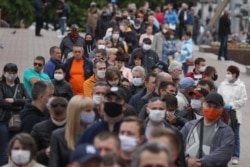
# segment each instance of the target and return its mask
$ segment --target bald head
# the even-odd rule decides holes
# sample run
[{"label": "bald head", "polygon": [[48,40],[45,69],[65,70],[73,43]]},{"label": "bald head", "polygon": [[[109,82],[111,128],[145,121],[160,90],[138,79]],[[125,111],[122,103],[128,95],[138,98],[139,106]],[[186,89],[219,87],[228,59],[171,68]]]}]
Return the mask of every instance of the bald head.
[{"label": "bald head", "polygon": [[161,72],[157,75],[160,75],[163,79],[165,81],[172,82],[173,80],[172,81],[172,76],[169,74],[165,72]]}]

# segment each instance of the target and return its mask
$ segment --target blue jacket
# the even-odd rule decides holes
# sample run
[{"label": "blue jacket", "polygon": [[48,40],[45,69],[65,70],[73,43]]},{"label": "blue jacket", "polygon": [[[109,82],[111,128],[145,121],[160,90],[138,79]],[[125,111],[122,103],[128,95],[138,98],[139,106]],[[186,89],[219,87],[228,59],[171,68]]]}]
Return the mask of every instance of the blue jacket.
[{"label": "blue jacket", "polygon": [[42,1],[43,0],[33,0],[33,2],[35,9],[35,16],[38,17],[43,17],[43,5],[44,5]]},{"label": "blue jacket", "polygon": [[[210,154],[202,157],[201,160],[201,166],[204,167],[227,167],[228,162],[230,161],[234,146],[234,134],[231,128],[227,125],[221,120],[219,120],[218,125],[218,129],[213,139],[212,145],[211,147]],[[181,132],[183,136],[184,144],[189,139],[190,135],[194,129],[203,119],[199,119],[199,120],[188,121],[182,129]]]},{"label": "blue jacket", "polygon": [[169,12],[165,14],[164,21],[165,24],[177,24],[178,19],[177,15],[175,11],[170,12],[169,14]]},{"label": "blue jacket", "polygon": [[133,106],[136,111],[137,116],[138,115],[140,111],[139,104],[138,103],[143,96],[146,95],[146,88],[144,88],[144,89],[133,95],[130,99],[128,104],[132,106]]},{"label": "blue jacket", "polygon": [[173,55],[177,52],[177,48],[176,45],[174,41],[164,41],[163,44],[162,55],[161,60],[166,63],[168,64],[168,57],[171,56],[175,56]]},{"label": "blue jacket", "polygon": [[47,74],[50,78],[50,79],[54,79],[54,75],[55,67],[59,64],[63,64],[59,61],[56,61],[52,59],[51,59],[45,64],[43,72]]},{"label": "blue jacket", "polygon": [[194,25],[195,21],[194,15],[189,11],[187,13],[187,19],[185,23],[188,25]]},{"label": "blue jacket", "polygon": [[179,58],[179,62],[183,63],[185,62],[187,58],[191,58],[193,53],[193,43],[192,39],[190,39],[188,40],[183,42],[181,49],[180,57]]},{"label": "blue jacket", "polygon": [[[92,144],[94,140],[95,136],[101,132],[105,131],[109,131],[108,123],[107,122],[103,120],[104,121],[94,123],[94,124],[89,127],[83,131],[80,135],[79,139],[77,143],[77,145],[85,143],[89,143]],[[117,134],[119,133],[120,125],[121,125],[121,121],[116,123],[115,123],[114,127],[113,132]]]},{"label": "blue jacket", "polygon": [[[91,75],[92,77],[93,71],[92,72],[93,67],[93,64],[91,60],[83,56],[84,61],[84,65],[83,67],[85,79],[86,81]],[[70,71],[74,57],[71,57],[71,58],[67,60],[64,66],[65,68],[65,74],[66,72],[65,79],[67,81],[69,81],[70,77]]]}]

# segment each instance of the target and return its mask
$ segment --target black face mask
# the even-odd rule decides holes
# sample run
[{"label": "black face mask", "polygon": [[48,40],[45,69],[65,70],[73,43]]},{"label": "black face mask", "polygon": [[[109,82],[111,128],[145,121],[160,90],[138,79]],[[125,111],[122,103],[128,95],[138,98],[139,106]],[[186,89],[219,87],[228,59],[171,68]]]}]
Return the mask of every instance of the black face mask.
[{"label": "black face mask", "polygon": [[104,103],[104,111],[107,115],[108,116],[113,118],[118,116],[122,114],[122,105],[114,102],[108,102]]},{"label": "black face mask", "polygon": [[89,45],[93,43],[93,40],[85,40],[85,43]]},{"label": "black face mask", "polygon": [[218,79],[218,75],[216,74],[214,74],[213,78],[212,76],[213,81],[216,81]]}]

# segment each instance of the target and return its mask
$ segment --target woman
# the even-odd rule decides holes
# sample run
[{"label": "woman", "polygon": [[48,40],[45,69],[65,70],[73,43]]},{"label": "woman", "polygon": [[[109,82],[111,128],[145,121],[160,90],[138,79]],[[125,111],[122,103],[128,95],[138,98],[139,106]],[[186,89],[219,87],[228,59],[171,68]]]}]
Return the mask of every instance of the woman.
[{"label": "woman", "polygon": [[83,46],[84,48],[84,56],[88,58],[89,58],[89,55],[91,52],[92,51],[96,48],[95,45],[93,34],[89,33],[86,33],[85,38],[85,42]]},{"label": "woman", "polygon": [[29,98],[29,96],[23,84],[21,83],[17,74],[18,70],[17,65],[12,63],[9,63],[4,66],[3,70],[3,74],[1,78],[0,85],[0,139],[0,166],[6,164],[8,160],[7,153],[7,147],[9,140],[18,132],[16,131],[10,131],[8,126],[9,122],[9,121],[13,115],[19,115],[21,110],[23,107],[25,103]]},{"label": "woman", "polygon": [[67,122],[65,128],[61,128],[57,130],[52,133],[51,142],[51,148],[49,162],[49,166],[52,167],[63,167],[67,165],[68,163],[69,157],[72,152],[75,148],[76,143],[78,136],[86,127],[94,122],[95,118],[95,114],[93,110],[94,108],[94,103],[92,99],[91,98],[79,95],[75,95],[77,96],[72,97],[68,104],[67,109]]},{"label": "woman", "polygon": [[36,162],[36,158],[37,150],[36,145],[34,139],[28,134],[24,133],[20,133],[18,134],[12,138],[9,144],[8,154],[9,156],[9,163],[3,166],[4,167],[46,167]]},{"label": "woman", "polygon": [[116,54],[118,50],[117,48],[109,48],[108,51],[108,58],[107,62],[108,66],[113,65],[115,65]]},{"label": "woman", "polygon": [[232,65],[227,68],[226,80],[222,82],[218,88],[218,93],[222,95],[225,103],[226,104],[225,106],[226,110],[230,110],[232,109],[236,111],[237,123],[236,127],[233,128],[235,135],[235,141],[232,162],[233,165],[237,165],[239,163],[240,151],[240,135],[239,137],[240,131],[240,126],[242,122],[243,114],[243,108],[247,100],[247,94],[244,82],[239,79],[240,69],[236,66]]}]

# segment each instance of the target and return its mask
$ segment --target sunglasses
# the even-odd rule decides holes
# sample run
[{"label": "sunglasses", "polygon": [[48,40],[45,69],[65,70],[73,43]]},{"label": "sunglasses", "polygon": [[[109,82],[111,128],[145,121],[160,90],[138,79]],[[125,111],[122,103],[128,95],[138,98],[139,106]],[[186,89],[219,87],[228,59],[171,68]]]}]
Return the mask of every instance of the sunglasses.
[{"label": "sunglasses", "polygon": [[42,67],[44,65],[40,63],[34,63],[34,66],[37,66]]},{"label": "sunglasses", "polygon": [[68,106],[66,104],[62,104],[58,103],[60,104],[52,104],[50,105],[54,108],[60,107],[59,106],[63,108],[66,108]]}]

